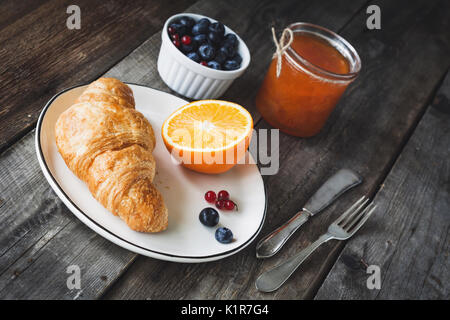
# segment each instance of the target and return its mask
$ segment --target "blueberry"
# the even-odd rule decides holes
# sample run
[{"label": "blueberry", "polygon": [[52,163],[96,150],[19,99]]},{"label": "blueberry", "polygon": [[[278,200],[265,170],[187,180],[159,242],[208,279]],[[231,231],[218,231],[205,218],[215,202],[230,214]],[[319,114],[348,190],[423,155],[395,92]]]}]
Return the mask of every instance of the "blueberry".
[{"label": "blueberry", "polygon": [[226,51],[223,50],[223,48],[220,48],[217,52],[215,57],[214,60],[221,64],[223,64],[227,58],[227,54]]},{"label": "blueberry", "polygon": [[207,36],[208,40],[207,38],[207,43],[210,45],[217,51],[220,49],[220,43],[218,43],[211,41]]},{"label": "blueberry", "polygon": [[235,60],[238,64],[239,66],[242,62],[242,58],[239,53],[236,53],[232,58],[232,60]]},{"label": "blueberry", "polygon": [[169,26],[169,27],[173,29],[175,34],[176,33],[179,34],[180,37],[188,33],[188,28],[184,25],[178,23],[174,23]]},{"label": "blueberry", "polygon": [[193,27],[195,23],[195,20],[189,17],[185,16],[186,17],[182,17],[179,19],[179,23],[188,27],[189,29]]},{"label": "blueberry", "polygon": [[193,52],[196,51],[197,47],[197,44],[194,42],[190,42],[192,43],[188,45],[184,44],[181,45],[181,51],[185,53]]},{"label": "blueberry", "polygon": [[240,65],[234,60],[228,60],[223,64],[223,68],[226,70],[230,70],[228,71],[239,69]]},{"label": "blueberry", "polygon": [[221,70],[221,66],[219,62],[212,60],[213,61],[209,61],[207,65],[209,67],[213,69],[220,70]]},{"label": "blueberry", "polygon": [[225,42],[235,47],[237,46],[238,42],[238,40],[235,34],[232,34],[230,33],[225,36],[224,41]]},{"label": "blueberry", "polygon": [[197,24],[206,25],[206,27],[209,27],[210,23],[210,20],[206,18],[204,18],[200,19],[197,23]]},{"label": "blueberry", "polygon": [[226,43],[225,43],[223,47],[221,49],[226,55],[228,58],[232,58],[236,53],[236,48],[233,46]]},{"label": "blueberry", "polygon": [[195,35],[206,34],[208,31],[208,25],[196,23],[192,28],[192,34]]},{"label": "blueberry", "polygon": [[209,44],[203,44],[205,45],[201,45],[198,50],[198,54],[199,54],[202,60],[208,61],[213,59],[215,55],[215,49]]},{"label": "blueberry", "polygon": [[222,42],[223,38],[221,34],[216,32],[210,31],[207,35],[209,41],[210,41],[215,44],[220,44]]},{"label": "blueberry", "polygon": [[209,41],[207,41],[207,36],[204,34],[198,34],[193,37],[193,41],[197,43],[198,47],[199,46],[203,44],[205,44]]},{"label": "blueberry", "polygon": [[219,22],[216,22],[209,25],[209,31],[212,32],[216,33],[222,38],[223,38],[225,30],[225,29],[223,24]]},{"label": "blueberry", "polygon": [[200,57],[197,52],[190,52],[186,54],[187,57],[192,60],[198,63],[199,61],[200,63]]},{"label": "blueberry", "polygon": [[219,214],[214,208],[208,207],[202,210],[199,215],[199,219],[202,224],[206,226],[212,227],[218,224],[219,220]]},{"label": "blueberry", "polygon": [[215,235],[216,240],[222,243],[224,243],[226,244],[231,242],[233,238],[233,234],[231,230],[227,228],[223,227],[221,227],[216,230]]}]

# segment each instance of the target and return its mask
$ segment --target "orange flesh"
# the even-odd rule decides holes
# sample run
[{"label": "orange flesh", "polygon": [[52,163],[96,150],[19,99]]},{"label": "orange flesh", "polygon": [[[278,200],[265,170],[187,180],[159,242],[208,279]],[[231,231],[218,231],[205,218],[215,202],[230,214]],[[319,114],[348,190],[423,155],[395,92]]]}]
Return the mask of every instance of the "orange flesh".
[{"label": "orange flesh", "polygon": [[[329,115],[350,82],[339,82],[327,81],[319,76],[303,71],[309,68],[301,64],[301,68],[295,66],[287,59],[285,54],[282,58],[282,67],[280,76],[276,77],[276,70],[277,58],[273,59],[268,71],[256,98],[256,106],[265,120],[275,127],[286,133],[297,136],[306,137],[312,136],[318,133],[325,123]],[[302,33],[294,33],[294,39],[291,47],[306,60],[316,66],[331,72],[342,74],[348,73],[350,68],[347,59],[325,40],[310,34]]]},{"label": "orange flesh", "polygon": [[247,118],[238,110],[232,107],[211,103],[205,105],[201,105],[193,106],[174,116],[170,121],[168,125],[167,133],[174,143],[181,147],[199,148],[204,149],[210,148],[211,149],[222,148],[234,142],[245,134],[246,130]]}]

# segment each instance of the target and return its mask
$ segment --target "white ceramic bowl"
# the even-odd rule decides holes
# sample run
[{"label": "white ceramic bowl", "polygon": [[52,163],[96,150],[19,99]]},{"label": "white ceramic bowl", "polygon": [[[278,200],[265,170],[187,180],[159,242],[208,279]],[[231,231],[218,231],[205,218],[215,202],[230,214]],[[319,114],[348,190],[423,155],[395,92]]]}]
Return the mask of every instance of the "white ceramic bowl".
[{"label": "white ceramic bowl", "polygon": [[225,33],[232,33],[237,36],[239,43],[238,52],[242,58],[242,62],[239,69],[230,71],[218,70],[212,69],[195,62],[184,55],[172,42],[169,37],[167,30],[168,26],[175,20],[181,17],[186,16],[190,17],[197,21],[202,18],[206,18],[213,22],[217,21],[202,15],[187,13],[182,13],[170,17],[165,23],[162,32],[162,42],[157,65],[158,71],[163,81],[174,91],[186,97],[197,100],[206,99],[214,99],[220,97],[228,88],[236,78],[243,74],[250,62],[250,54],[248,48],[240,37],[231,29],[225,26]]}]

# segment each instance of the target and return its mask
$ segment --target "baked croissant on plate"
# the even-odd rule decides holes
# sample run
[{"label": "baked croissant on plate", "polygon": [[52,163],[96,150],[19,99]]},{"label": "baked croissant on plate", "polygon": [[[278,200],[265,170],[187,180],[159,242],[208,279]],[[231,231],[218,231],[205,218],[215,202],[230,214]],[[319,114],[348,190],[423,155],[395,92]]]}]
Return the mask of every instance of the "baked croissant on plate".
[{"label": "baked croissant on plate", "polygon": [[60,115],[55,126],[56,143],[60,154],[71,171],[87,184],[94,198],[110,211],[125,221],[132,230],[143,232],[157,232],[166,229],[168,224],[168,213],[161,194],[152,183],[155,175],[155,161],[152,154],[155,144],[155,138],[153,130],[147,119],[139,112],[135,110],[135,104],[132,90],[125,84],[115,78],[101,78],[90,84],[72,106]]}]

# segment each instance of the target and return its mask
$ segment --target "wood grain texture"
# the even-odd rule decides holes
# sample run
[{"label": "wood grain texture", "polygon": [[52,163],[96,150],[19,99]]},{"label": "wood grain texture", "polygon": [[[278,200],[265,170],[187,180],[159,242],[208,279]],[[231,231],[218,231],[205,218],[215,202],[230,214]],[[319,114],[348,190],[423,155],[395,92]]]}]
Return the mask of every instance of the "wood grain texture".
[{"label": "wood grain texture", "polygon": [[[357,197],[363,193],[373,195],[382,182],[412,130],[422,115],[428,99],[450,64],[448,53],[450,40],[447,33],[449,17],[448,3],[444,1],[410,2],[381,1],[377,3],[381,8],[384,16],[382,30],[368,31],[365,24],[367,16],[363,9],[340,33],[355,46],[362,58],[363,68],[359,78],[349,89],[322,132],[314,138],[302,139],[280,134],[280,170],[277,175],[264,177],[269,198],[267,218],[259,239],[292,216],[306,201],[325,179],[342,166],[357,170],[365,179],[365,184],[346,195],[335,205],[306,224],[301,232],[296,233],[276,257],[259,262],[254,256],[256,241],[246,249],[231,258],[203,265],[182,265],[160,262],[141,257],[131,266],[129,271],[106,293],[105,298],[159,298],[178,299],[182,298],[217,299],[296,299],[313,297],[343,247],[343,243],[329,243],[319,249],[291,278],[281,289],[271,294],[261,294],[255,290],[254,281],[259,274],[290,256],[316,239],[337,216]],[[233,100],[246,106],[256,119],[257,114],[252,102],[244,103],[254,92],[254,84],[263,76],[252,74],[256,78],[236,82],[227,94],[236,94]],[[271,128],[265,122],[261,121],[257,128]],[[305,14],[310,6],[298,14]],[[262,55],[256,61],[261,64]],[[270,51],[265,58],[270,60]]]},{"label": "wood grain texture", "polygon": [[[119,276],[134,258],[134,254],[113,244],[94,233],[80,222],[65,206],[51,189],[40,170],[35,154],[34,130],[0,157],[0,193],[2,200],[0,207],[0,221],[2,228],[0,235],[0,297],[12,299],[56,299],[91,298],[100,295],[106,286]],[[65,272],[70,265],[78,265],[81,269],[81,290],[69,290],[66,283],[69,274]]]},{"label": "wood grain texture", "polygon": [[[360,77],[350,88],[320,135],[311,139],[300,139],[280,134],[280,172],[275,176],[264,177],[269,196],[269,210],[266,223],[260,237],[282,223],[304,204],[307,199],[328,176],[340,167],[349,167],[361,173],[366,179],[365,184],[343,197],[341,201],[303,227],[274,259],[258,261],[254,255],[255,243],[235,256],[219,261],[203,264],[177,264],[139,257],[110,243],[86,228],[65,208],[53,193],[41,174],[34,156],[34,132],[29,134],[0,158],[1,178],[0,224],[11,226],[0,237],[0,297],[42,298],[97,298],[122,275],[104,297],[113,299],[122,298],[178,299],[183,298],[280,299],[312,298],[343,248],[342,244],[323,246],[276,294],[259,294],[254,287],[254,281],[260,273],[313,241],[340,212],[361,193],[375,193],[422,114],[427,101],[449,64],[448,5],[445,1],[409,2],[379,1],[383,15],[383,30],[370,32],[365,27],[365,2],[345,1],[337,3],[321,1],[244,2],[216,3],[200,1],[186,11],[203,13],[222,20],[242,36],[252,51],[252,64],[244,76],[236,81],[223,98],[238,102],[247,107],[256,121],[259,116],[253,104],[253,98],[270,60],[273,48],[268,28],[273,20],[280,28],[290,22],[301,20],[321,24],[341,32],[359,51],[363,60],[363,71]],[[161,35],[156,33],[106,74],[128,81],[137,82],[168,91],[156,72],[156,61]],[[67,289],[65,267],[77,263],[82,269],[82,292]],[[271,128],[261,121],[258,128]],[[80,82],[74,79],[69,85]]]},{"label": "wood grain texture", "polygon": [[0,3],[0,41],[2,45],[0,52],[0,59],[2,66],[0,73],[1,84],[0,89],[0,152],[33,128],[44,103],[57,92],[76,83],[90,82],[102,74],[160,28],[167,17],[186,8],[193,1],[181,0],[165,2],[161,1],[129,1],[117,0],[113,1],[81,0],[76,3],[81,8],[81,30],[69,30],[66,26],[66,20],[69,16],[66,12],[67,7],[73,3],[69,1],[42,1],[9,1]]},{"label": "wood grain texture", "polygon": [[[371,219],[358,235],[348,243],[317,294],[316,299],[450,299],[450,284],[448,280],[450,269],[449,253],[450,245],[450,74],[446,80],[392,169],[374,200],[378,204],[378,208]],[[366,285],[369,275],[366,271],[368,265],[376,265],[380,267],[381,275],[381,290],[369,290]]]},{"label": "wood grain texture", "polygon": [[[112,244],[84,227],[65,207],[57,198],[42,175],[34,154],[34,132],[31,132],[4,154],[0,159],[2,168],[7,168],[0,183],[5,201],[0,209],[0,220],[10,226],[0,237],[1,256],[0,261],[0,297],[41,298],[73,298],[86,299],[98,297],[135,259],[136,255]],[[347,13],[344,9],[345,3],[329,11],[330,4],[323,1],[309,6],[309,2],[295,3],[285,1],[276,6],[269,1],[263,3],[256,1],[246,2],[247,8],[238,1],[232,3],[203,1],[191,7],[186,11],[203,13],[223,20],[238,32],[245,32],[246,41],[257,53],[270,60],[272,42],[263,41],[266,50],[258,49],[259,41],[267,36],[268,26],[264,17],[284,16],[286,20],[295,21],[297,16],[307,19],[317,19],[317,23],[326,24],[336,30],[345,24],[359,8],[355,7]],[[156,73],[156,62],[160,41],[160,33],[152,37],[107,73],[122,80],[136,82],[168,91]],[[200,287],[190,290],[193,282],[186,282],[186,289],[180,281],[180,264],[173,264],[150,259],[154,265],[150,268],[160,270],[151,276],[156,281],[161,278],[158,287],[164,287],[166,297],[181,295],[192,297],[204,296],[207,291],[215,288],[215,283],[204,283]],[[75,290],[69,291],[66,286],[66,268],[72,264],[78,264],[82,271],[82,292]],[[253,83],[252,77],[259,77],[262,81],[262,73],[268,61],[254,58],[252,69],[248,71],[251,76],[241,83]],[[233,287],[237,289],[240,282],[246,281],[246,270],[249,259],[239,254],[235,266],[242,266],[238,281]],[[205,270],[222,262],[202,265],[181,265],[189,270]],[[209,280],[216,281],[219,276],[211,268]],[[163,275],[170,278],[174,277],[170,285],[164,286]],[[238,98],[246,98],[248,91],[242,91]],[[256,266],[258,264],[251,253],[250,261]],[[229,273],[229,277],[236,277],[234,268]],[[320,13],[325,9],[329,14],[321,17]],[[240,25],[233,17],[246,22]],[[238,91],[239,82],[236,82],[234,92]],[[247,16],[260,18],[248,21]],[[225,273],[220,281],[227,282]],[[261,15],[253,15],[257,11]],[[227,295],[234,294],[230,290]],[[298,7],[297,11],[292,9]]]}]

